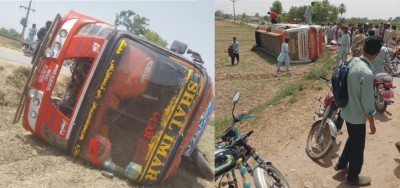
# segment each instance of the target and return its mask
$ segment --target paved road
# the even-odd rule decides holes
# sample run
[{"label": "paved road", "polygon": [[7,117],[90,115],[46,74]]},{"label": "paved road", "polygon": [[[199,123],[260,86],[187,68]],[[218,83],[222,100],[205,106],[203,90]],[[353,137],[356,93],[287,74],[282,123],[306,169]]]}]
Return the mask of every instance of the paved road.
[{"label": "paved road", "polygon": [[25,56],[22,52],[22,48],[20,52],[18,51],[3,47],[0,46],[0,59],[4,59],[5,60],[14,62],[24,64],[30,64],[31,60],[31,57],[29,57]]}]

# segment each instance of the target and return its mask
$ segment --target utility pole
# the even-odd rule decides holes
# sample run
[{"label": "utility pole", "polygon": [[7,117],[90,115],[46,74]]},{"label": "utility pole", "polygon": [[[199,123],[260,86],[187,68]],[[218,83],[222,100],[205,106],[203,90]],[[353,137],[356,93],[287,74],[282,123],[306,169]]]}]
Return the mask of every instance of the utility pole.
[{"label": "utility pole", "polygon": [[238,0],[231,0],[233,3],[233,10],[234,22],[235,24],[235,17],[236,19],[235,10],[235,2]]},{"label": "utility pole", "polygon": [[30,0],[29,5],[28,7],[27,7],[20,5],[20,8],[25,8],[26,12],[27,11],[25,19],[25,22],[23,24],[23,28],[22,32],[21,43],[24,39],[24,35],[26,27],[28,22],[29,12],[31,11],[33,12],[37,10],[31,9],[31,6],[32,0]]}]

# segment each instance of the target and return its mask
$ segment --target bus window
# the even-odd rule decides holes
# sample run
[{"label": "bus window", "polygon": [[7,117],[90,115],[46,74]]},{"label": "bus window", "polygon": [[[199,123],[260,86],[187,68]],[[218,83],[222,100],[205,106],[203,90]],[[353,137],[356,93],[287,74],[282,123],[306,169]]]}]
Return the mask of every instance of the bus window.
[{"label": "bus window", "polygon": [[89,59],[85,58],[82,58],[74,60],[70,59],[65,60],[59,76],[58,76],[55,87],[52,92],[51,98],[53,102],[58,108],[65,116],[70,117],[78,97],[79,92],[86,77],[90,68],[91,63],[90,63]]}]

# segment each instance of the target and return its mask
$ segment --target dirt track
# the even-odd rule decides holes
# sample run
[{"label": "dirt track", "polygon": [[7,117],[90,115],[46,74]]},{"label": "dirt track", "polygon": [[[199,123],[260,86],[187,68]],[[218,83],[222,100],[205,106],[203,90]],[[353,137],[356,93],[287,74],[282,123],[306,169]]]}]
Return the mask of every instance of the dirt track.
[{"label": "dirt track", "polygon": [[[333,171],[333,167],[342,151],[347,135],[345,125],[343,130],[344,134],[339,136],[337,140],[338,145],[333,150],[326,160],[316,161],[311,160],[305,153],[306,138],[313,121],[314,111],[318,109],[319,103],[312,98],[325,97],[328,88],[318,81],[306,81],[302,83],[305,89],[294,96],[288,96],[276,105],[270,106],[256,115],[251,121],[247,121],[241,129],[243,133],[254,129],[254,134],[249,138],[249,143],[256,148],[263,158],[270,161],[283,172],[292,187],[348,187],[345,183],[345,173]],[[248,50],[254,43],[254,32],[239,25],[234,25],[230,23],[216,21],[216,68],[216,95],[217,103],[216,108],[217,120],[228,118],[231,107],[231,97],[238,89],[241,93],[241,98],[236,112],[247,111],[260,103],[264,103],[273,97],[279,89],[290,83],[300,82],[311,68],[317,64],[292,66],[292,72],[276,74],[276,65],[265,62],[269,60]],[[387,114],[376,114],[376,123],[377,133],[373,135],[367,135],[364,164],[361,174],[370,176],[372,180],[372,187],[400,187],[400,155],[394,145],[400,139],[398,135],[400,131],[400,90],[396,89],[395,103],[388,107]],[[237,36],[241,46],[241,63],[235,66],[231,66],[224,47],[230,44],[232,36]],[[396,85],[400,87],[400,78],[395,78]],[[251,75],[257,75],[247,79]]]}]

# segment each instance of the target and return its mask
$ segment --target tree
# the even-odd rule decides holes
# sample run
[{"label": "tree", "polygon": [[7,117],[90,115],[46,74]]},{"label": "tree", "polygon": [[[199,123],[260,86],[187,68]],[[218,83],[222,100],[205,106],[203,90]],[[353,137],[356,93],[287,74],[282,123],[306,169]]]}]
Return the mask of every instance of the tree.
[{"label": "tree", "polygon": [[346,12],[346,8],[345,4],[341,3],[339,6],[339,10],[341,17],[340,15],[341,19],[343,16],[342,15]]},{"label": "tree", "polygon": [[280,1],[279,0],[275,0],[270,8],[270,10],[275,12],[279,14],[281,14],[283,11],[282,5]]},{"label": "tree", "polygon": [[288,20],[292,20],[298,18],[296,19],[301,19],[301,17],[299,17],[299,11],[298,7],[292,6],[288,12],[287,15]]},{"label": "tree", "polygon": [[222,12],[224,11],[218,10],[215,11],[215,15],[216,19],[218,17],[223,17],[224,13]]},{"label": "tree", "polygon": [[116,26],[121,25],[126,27],[127,31],[128,31],[136,35],[143,36],[144,36],[149,40],[161,45],[165,47],[168,45],[167,41],[162,38],[158,33],[151,30],[147,28],[149,19],[142,17],[131,10],[126,10],[128,11],[122,11],[118,14],[117,12],[115,23]]},{"label": "tree", "polygon": [[168,44],[168,42],[161,37],[158,33],[150,30],[151,29],[146,29],[144,36],[149,40],[161,45],[162,46],[166,47]]},{"label": "tree", "polygon": [[248,23],[248,17],[246,13],[243,13],[240,18],[240,22],[243,23]]},{"label": "tree", "polygon": [[259,13],[255,13],[255,17],[260,17]]},{"label": "tree", "polygon": [[121,25],[125,26],[128,31],[133,33],[136,35],[144,35],[148,24],[149,19],[142,17],[131,10],[126,10],[128,11],[122,11],[118,14],[116,16],[115,24],[116,26]]}]

